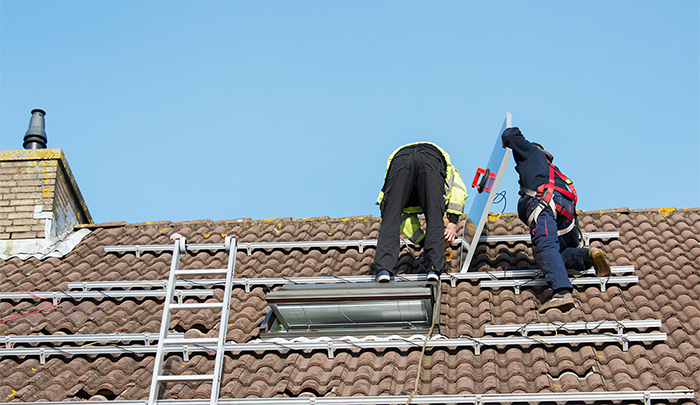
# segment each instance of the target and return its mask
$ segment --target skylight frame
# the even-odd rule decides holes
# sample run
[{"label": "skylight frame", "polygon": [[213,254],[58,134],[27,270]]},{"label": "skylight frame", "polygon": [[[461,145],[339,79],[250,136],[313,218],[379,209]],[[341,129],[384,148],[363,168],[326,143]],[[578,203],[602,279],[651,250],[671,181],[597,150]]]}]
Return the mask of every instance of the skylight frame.
[{"label": "skylight frame", "polygon": [[[409,336],[428,333],[432,324],[434,313],[439,314],[439,303],[437,297],[438,282],[412,281],[412,282],[325,284],[286,285],[267,294],[267,299],[270,310],[260,327],[260,337],[266,339],[280,337],[284,338],[325,336],[329,337],[374,335],[379,336]],[[327,312],[321,314],[320,308]],[[435,319],[437,325],[440,319]]]}]

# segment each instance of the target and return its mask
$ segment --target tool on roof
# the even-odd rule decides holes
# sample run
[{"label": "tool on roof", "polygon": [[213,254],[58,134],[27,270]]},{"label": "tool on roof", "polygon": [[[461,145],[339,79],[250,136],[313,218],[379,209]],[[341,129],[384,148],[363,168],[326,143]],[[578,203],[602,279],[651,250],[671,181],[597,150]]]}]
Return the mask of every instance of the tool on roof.
[{"label": "tool on roof", "polygon": [[[480,193],[484,191],[489,192],[492,190],[493,185],[497,175],[498,174],[493,172],[489,169],[478,168],[472,183],[472,187],[477,188],[477,191]],[[478,180],[480,176],[483,176],[480,182]]]},{"label": "tool on roof", "polygon": [[[474,197],[467,218],[472,221],[474,228],[474,236],[472,242],[465,242],[465,235],[463,235],[462,247],[460,250],[460,261],[462,257],[462,249],[466,248],[467,256],[463,262],[460,262],[461,272],[467,272],[469,268],[486,221],[494,200],[495,194],[499,186],[512,152],[509,148],[504,147],[501,140],[501,136],[505,129],[511,127],[512,115],[506,112],[506,116],[503,122],[488,162],[485,168],[478,168],[472,184],[473,187],[477,188],[478,192]],[[465,230],[468,228],[465,223]]]}]

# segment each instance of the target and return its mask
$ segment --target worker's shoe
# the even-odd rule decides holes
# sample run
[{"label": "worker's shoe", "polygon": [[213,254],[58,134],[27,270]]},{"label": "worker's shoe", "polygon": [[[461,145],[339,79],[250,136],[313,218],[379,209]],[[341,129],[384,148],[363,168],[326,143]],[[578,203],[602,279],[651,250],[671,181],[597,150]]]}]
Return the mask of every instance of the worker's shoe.
[{"label": "worker's shoe", "polygon": [[433,271],[429,271],[427,274],[427,281],[439,281],[440,277],[437,273]]},{"label": "worker's shoe", "polygon": [[556,293],[546,302],[539,307],[538,312],[544,314],[549,310],[555,308],[559,309],[562,312],[566,312],[575,307],[575,302],[570,291],[564,293]]},{"label": "worker's shoe", "polygon": [[377,274],[375,278],[375,282],[379,283],[383,283],[388,282],[391,280],[391,273],[387,270],[382,270],[377,273]]},{"label": "worker's shoe", "polygon": [[605,257],[604,252],[599,249],[595,248],[590,248],[589,251],[590,259],[595,269],[596,275],[598,277],[607,277],[611,275],[611,269],[609,263]]}]

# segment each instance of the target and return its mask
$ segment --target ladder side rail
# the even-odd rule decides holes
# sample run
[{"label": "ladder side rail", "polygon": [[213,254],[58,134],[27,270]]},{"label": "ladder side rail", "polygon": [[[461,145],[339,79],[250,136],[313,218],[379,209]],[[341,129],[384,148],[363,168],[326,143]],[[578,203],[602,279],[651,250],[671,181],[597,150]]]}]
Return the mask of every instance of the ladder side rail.
[{"label": "ladder side rail", "polygon": [[227,334],[230,311],[231,298],[233,285],[233,279],[235,275],[235,269],[237,250],[236,239],[231,237],[229,245],[229,256],[227,266],[227,271],[224,298],[224,302],[222,307],[219,334],[213,376],[211,396],[211,400],[210,405],[216,405],[220,394],[221,376],[223,368],[223,364],[225,359],[225,342]]},{"label": "ladder side rail", "polygon": [[166,295],[164,305],[163,313],[157,348],[148,402],[149,405],[156,405],[160,384],[158,378],[162,372],[165,354],[165,344],[168,334],[168,330],[171,317],[171,311],[170,307],[174,297],[176,275],[179,265],[181,250],[181,244],[179,239],[178,238],[172,246],[172,258]]}]

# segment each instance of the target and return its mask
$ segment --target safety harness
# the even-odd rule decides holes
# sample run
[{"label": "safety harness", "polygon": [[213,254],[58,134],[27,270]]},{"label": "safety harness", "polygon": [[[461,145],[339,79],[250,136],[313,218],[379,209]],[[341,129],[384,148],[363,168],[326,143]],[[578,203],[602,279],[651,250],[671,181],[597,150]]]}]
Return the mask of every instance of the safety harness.
[{"label": "safety harness", "polygon": [[[561,214],[566,218],[571,221],[570,225],[564,229],[558,231],[556,235],[560,236],[570,232],[575,226],[575,213],[570,212],[553,200],[554,192],[557,191],[574,202],[574,206],[577,202],[577,194],[572,181],[562,173],[549,162],[549,179],[548,183],[540,185],[537,190],[531,190],[521,186],[521,193],[540,200],[537,206],[528,217],[528,224],[532,224],[543,210],[549,207],[552,211],[556,220],[557,213]],[[563,188],[555,186],[555,175],[562,179],[565,183],[567,188]]]}]

